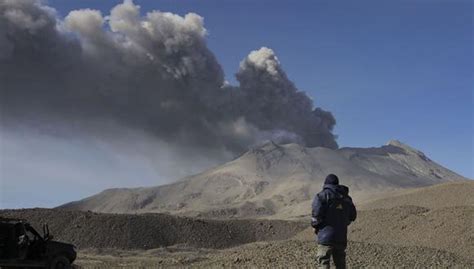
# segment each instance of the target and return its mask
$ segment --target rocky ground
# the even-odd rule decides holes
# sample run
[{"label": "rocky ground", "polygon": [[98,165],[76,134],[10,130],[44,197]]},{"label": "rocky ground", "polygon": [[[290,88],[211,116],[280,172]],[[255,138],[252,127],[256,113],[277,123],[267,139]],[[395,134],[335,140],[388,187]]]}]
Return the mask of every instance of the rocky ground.
[{"label": "rocky ground", "polygon": [[[379,209],[359,211],[357,221],[349,226],[349,239],[353,241],[398,246],[422,247],[442,250],[453,253],[465,258],[470,258],[474,257],[474,207],[470,206],[460,206],[443,208],[431,209],[415,206],[402,206],[389,209]],[[309,240],[313,235],[313,230],[310,227],[295,237],[302,240]]]},{"label": "rocky ground", "polygon": [[[164,267],[169,268],[173,267],[214,268],[224,267],[229,268],[255,267],[260,268],[315,268],[314,258],[317,251],[315,241],[291,240],[280,241],[251,243],[233,248],[220,250],[202,249],[193,249],[176,247],[155,249],[144,251],[91,250],[85,250],[80,253],[77,265],[81,268],[89,268],[96,267],[105,268],[120,267],[151,268]],[[421,247],[406,247],[358,242],[350,242],[347,250],[348,256],[348,267],[353,268],[474,268],[474,261],[456,255],[445,251]]]},{"label": "rocky ground", "polygon": [[[36,228],[48,222],[55,239],[72,243],[79,247],[77,268],[139,268],[180,267],[207,268],[212,267],[257,268],[314,268],[314,260],[317,249],[312,229],[309,225],[309,216],[302,217],[297,221],[249,219],[210,220],[161,214],[109,214],[51,209],[26,209],[22,210],[0,210],[0,217],[28,219]],[[468,187],[472,187],[472,183],[466,184],[456,183],[412,191],[365,205],[359,212],[357,220],[349,228],[348,264],[350,268],[474,268],[474,208]]]},{"label": "rocky ground", "polygon": [[99,213],[37,208],[39,209],[9,210],[0,210],[0,217],[27,219],[35,227],[40,228],[43,223],[48,223],[50,230],[56,239],[74,244],[80,249],[91,248],[143,249],[150,249],[178,245],[185,245],[189,247],[217,249],[226,248],[252,242],[287,239],[292,237],[307,228],[307,223],[302,222],[278,220],[210,220],[180,217],[164,214],[143,214],[139,215],[117,214],[105,214]]}]

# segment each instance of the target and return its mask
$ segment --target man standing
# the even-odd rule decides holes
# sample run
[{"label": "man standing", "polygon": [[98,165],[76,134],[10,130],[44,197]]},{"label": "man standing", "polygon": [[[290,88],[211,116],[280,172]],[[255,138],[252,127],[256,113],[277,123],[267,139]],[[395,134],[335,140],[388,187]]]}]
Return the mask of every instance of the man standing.
[{"label": "man standing", "polygon": [[318,245],[317,260],[319,268],[330,268],[330,259],[332,255],[336,269],[341,269],[346,268],[346,255],[345,251],[347,244],[347,226],[356,219],[356,209],[349,194],[349,190],[347,186],[339,185],[339,180],[337,176],[333,174],[329,174],[326,178],[324,183],[323,190],[315,196],[312,205],[312,220],[311,224],[318,238]]}]

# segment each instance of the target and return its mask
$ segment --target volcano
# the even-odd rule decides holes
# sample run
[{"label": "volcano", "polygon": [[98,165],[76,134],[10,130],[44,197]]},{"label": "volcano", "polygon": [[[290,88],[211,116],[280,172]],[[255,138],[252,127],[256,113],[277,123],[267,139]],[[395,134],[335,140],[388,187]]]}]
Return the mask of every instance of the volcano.
[{"label": "volcano", "polygon": [[254,148],[232,161],[192,176],[186,177],[173,183],[154,187],[108,189],[82,200],[64,204],[59,208],[107,213],[163,213],[210,218],[279,218],[290,219],[308,216],[311,201],[315,194],[320,190],[326,174],[333,173],[339,176],[341,184],[347,185],[350,189],[350,193],[356,202],[362,202],[384,193],[454,181],[462,181],[467,179],[429,159],[424,153],[398,141],[394,140],[381,147],[365,148],[350,148],[330,149],[321,147],[309,148],[296,144],[279,145],[271,141]]}]

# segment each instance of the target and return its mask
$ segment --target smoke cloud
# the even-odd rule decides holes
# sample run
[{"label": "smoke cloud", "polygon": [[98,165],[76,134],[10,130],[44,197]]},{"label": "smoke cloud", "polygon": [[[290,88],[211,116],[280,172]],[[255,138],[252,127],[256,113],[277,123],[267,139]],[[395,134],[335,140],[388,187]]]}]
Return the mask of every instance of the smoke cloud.
[{"label": "smoke cloud", "polygon": [[98,11],[87,9],[72,11],[62,20],[53,9],[36,0],[0,0],[0,88],[1,128],[9,130],[25,126],[43,133],[64,137],[89,136],[106,142],[111,137],[126,137],[132,131],[153,139],[160,145],[168,145],[164,151],[190,159],[203,155],[210,156],[219,163],[245,151],[249,147],[269,138],[281,143],[295,142],[308,146],[338,147],[332,131],[336,121],[331,113],[315,107],[312,100],[289,80],[273,50],[263,47],[250,53],[241,63],[236,75],[239,85],[234,86],[226,84],[221,66],[206,45],[206,32],[202,17],[192,12],[182,17],[168,12],[153,11],[141,15],[139,6],[128,0],[114,7],[107,16]]}]

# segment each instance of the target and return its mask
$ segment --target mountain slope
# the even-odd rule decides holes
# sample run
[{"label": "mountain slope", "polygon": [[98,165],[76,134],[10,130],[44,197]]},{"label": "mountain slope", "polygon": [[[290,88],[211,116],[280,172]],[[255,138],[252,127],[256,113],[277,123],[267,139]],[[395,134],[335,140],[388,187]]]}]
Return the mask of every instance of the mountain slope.
[{"label": "mountain slope", "polygon": [[391,208],[401,206],[415,206],[434,209],[463,206],[469,206],[474,207],[474,181],[463,181],[461,182],[453,182],[426,187],[400,191],[393,193],[387,193],[384,198],[374,199],[361,204],[358,208],[362,210]]},{"label": "mountain slope", "polygon": [[387,145],[376,148],[343,148],[335,150],[320,147],[306,148],[295,144],[279,145],[269,142],[260,147],[251,150],[235,160],[193,176],[187,177],[175,183],[156,187],[125,189],[110,189],[80,201],[64,204],[61,208],[113,213],[130,213],[163,212],[174,214],[207,217],[248,217],[271,216],[282,218],[289,218],[307,215],[310,202],[315,193],[319,191],[326,175],[333,172],[339,176],[342,183],[350,187],[352,196],[357,200],[362,200],[370,194],[399,189],[426,186],[451,181],[466,180],[463,177],[433,162],[421,152],[397,141],[390,141]]},{"label": "mountain slope", "polygon": [[[474,247],[474,190],[474,181],[464,181],[462,182],[452,182],[419,188],[400,191],[396,194],[390,193],[384,198],[371,201],[358,207],[358,215],[356,221],[349,226],[348,237],[352,241],[403,246],[414,246],[432,248],[447,251],[463,257],[473,259]],[[314,240],[314,230],[309,226],[307,229],[296,236],[296,238],[306,240]]]}]

